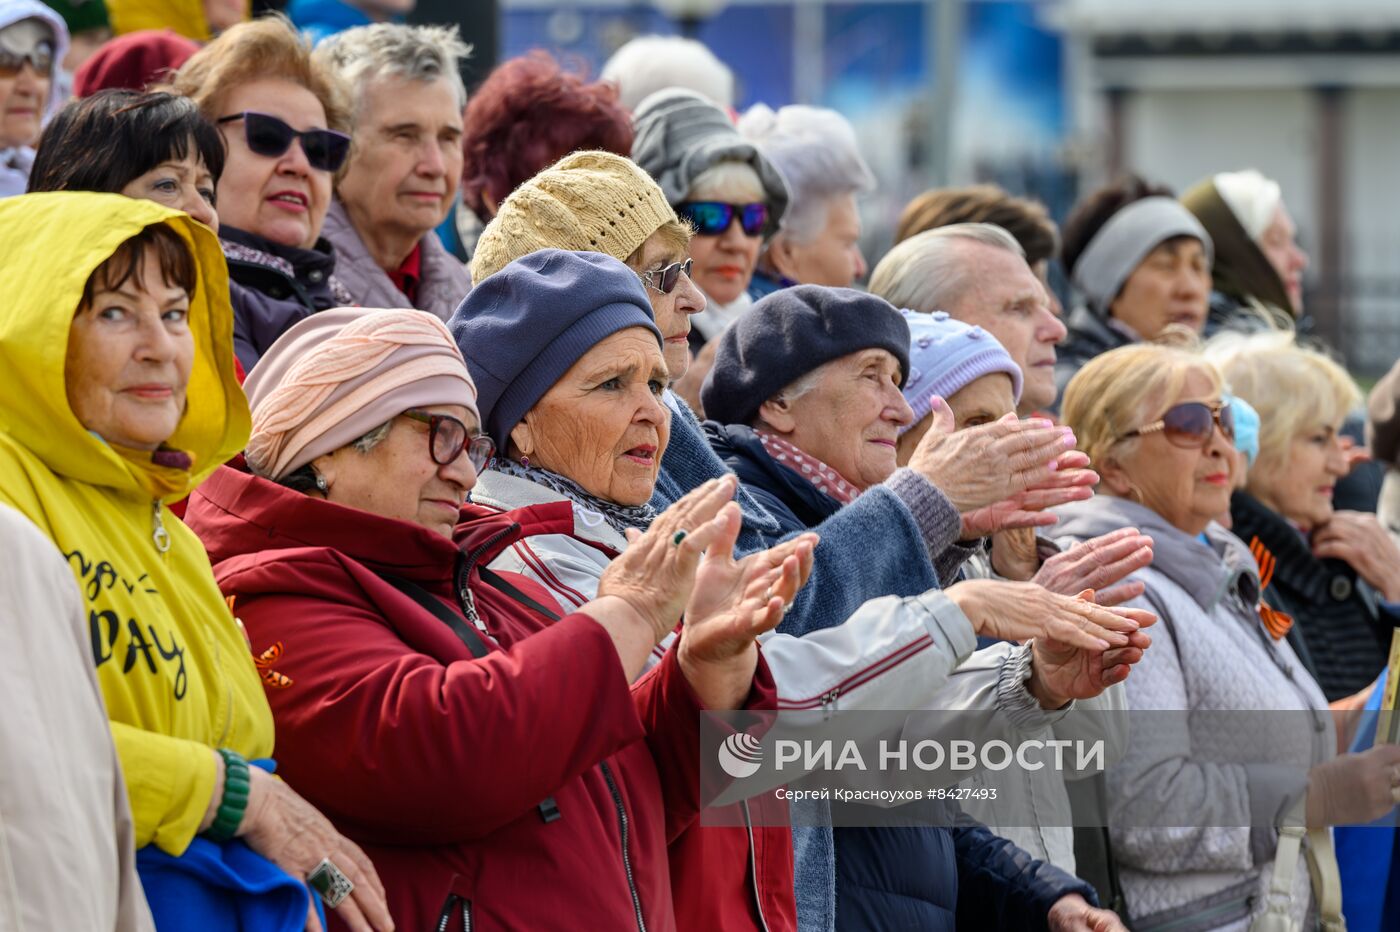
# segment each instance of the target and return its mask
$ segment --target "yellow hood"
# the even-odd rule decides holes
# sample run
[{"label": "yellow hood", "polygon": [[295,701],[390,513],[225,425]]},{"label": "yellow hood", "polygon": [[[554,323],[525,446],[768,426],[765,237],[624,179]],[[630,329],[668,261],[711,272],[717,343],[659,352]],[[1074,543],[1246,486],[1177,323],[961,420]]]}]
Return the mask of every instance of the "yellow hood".
[{"label": "yellow hood", "polygon": [[165,223],[182,237],[195,259],[199,278],[190,306],[189,322],[195,341],[195,359],[188,387],[186,413],[167,445],[190,454],[193,464],[182,489],[162,497],[170,502],[184,497],[209,474],[244,448],[251,428],[248,404],[235,375],[227,267],[215,234],[189,216],[148,201],[110,194],[58,192],[26,195],[0,200],[0,337],[0,367],[6,387],[0,405],[0,430],[39,458],[53,473],[92,485],[157,495],[156,466],[148,474],[84,428],[68,405],[64,373],[69,331],[87,279],[122,243],[150,225]]},{"label": "yellow hood", "polygon": [[170,29],[181,35],[199,42],[210,41],[211,35],[202,0],[106,0],[108,15],[114,34],[120,35],[141,30]]}]

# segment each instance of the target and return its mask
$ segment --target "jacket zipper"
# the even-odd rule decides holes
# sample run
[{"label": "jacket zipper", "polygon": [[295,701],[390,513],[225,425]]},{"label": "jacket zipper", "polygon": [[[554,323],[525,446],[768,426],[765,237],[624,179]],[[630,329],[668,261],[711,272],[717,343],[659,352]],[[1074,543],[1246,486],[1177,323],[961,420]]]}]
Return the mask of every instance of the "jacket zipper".
[{"label": "jacket zipper", "polygon": [[749,857],[753,872],[753,878],[752,889],[760,927],[764,932],[768,932],[769,928],[763,912],[763,905],[759,885],[759,867],[757,858],[753,827],[750,815],[748,800],[743,800],[741,804],[747,836],[749,851]]},{"label": "jacket zipper", "polygon": [[613,799],[617,813],[620,827],[622,861],[632,900],[639,932],[647,932],[628,850],[629,834],[629,822],[621,796],[606,761],[598,763]]},{"label": "jacket zipper", "polygon": [[462,556],[460,560],[456,583],[459,599],[468,620],[479,629],[487,631],[477,611],[474,597],[469,588],[470,572],[485,553],[505,538],[520,531],[520,523],[514,523],[500,531],[469,553],[459,552]]},{"label": "jacket zipper", "polygon": [[163,554],[169,551],[171,544],[171,538],[163,523],[161,501],[155,498],[152,502],[152,535],[154,544],[158,552]]},{"label": "jacket zipper", "polygon": [[471,932],[473,926],[471,901],[455,893],[449,893],[435,927],[435,932],[447,932],[449,924],[455,911],[460,904],[463,921],[463,932]]}]

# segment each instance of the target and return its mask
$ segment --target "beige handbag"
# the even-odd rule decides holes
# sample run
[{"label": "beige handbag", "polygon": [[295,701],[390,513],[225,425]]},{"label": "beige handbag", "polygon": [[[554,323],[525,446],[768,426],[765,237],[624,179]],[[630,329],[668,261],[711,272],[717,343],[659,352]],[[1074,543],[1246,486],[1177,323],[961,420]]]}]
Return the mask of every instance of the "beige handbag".
[{"label": "beige handbag", "polygon": [[[1250,923],[1250,932],[1302,932],[1292,917],[1292,890],[1304,838],[1308,840],[1307,856],[1313,891],[1317,902],[1322,932],[1346,932],[1346,923],[1341,911],[1341,887],[1339,871],[1330,829],[1307,830],[1300,824],[1289,824],[1279,830],[1279,838],[1265,910]],[[1289,823],[1302,821],[1302,802],[1290,812]]]}]

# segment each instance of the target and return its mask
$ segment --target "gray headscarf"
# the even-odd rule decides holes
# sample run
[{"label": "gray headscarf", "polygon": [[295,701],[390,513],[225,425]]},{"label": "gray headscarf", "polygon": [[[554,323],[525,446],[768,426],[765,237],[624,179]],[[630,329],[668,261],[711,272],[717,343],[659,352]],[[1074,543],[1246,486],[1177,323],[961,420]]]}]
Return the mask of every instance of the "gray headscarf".
[{"label": "gray headscarf", "polygon": [[1101,316],[1106,316],[1110,305],[1138,265],[1160,244],[1175,237],[1186,236],[1196,238],[1202,243],[1208,264],[1213,263],[1213,241],[1197,218],[1178,201],[1169,197],[1157,196],[1142,199],[1125,206],[1109,218],[1089,242],[1074,267],[1074,283],[1084,294],[1091,309]]}]

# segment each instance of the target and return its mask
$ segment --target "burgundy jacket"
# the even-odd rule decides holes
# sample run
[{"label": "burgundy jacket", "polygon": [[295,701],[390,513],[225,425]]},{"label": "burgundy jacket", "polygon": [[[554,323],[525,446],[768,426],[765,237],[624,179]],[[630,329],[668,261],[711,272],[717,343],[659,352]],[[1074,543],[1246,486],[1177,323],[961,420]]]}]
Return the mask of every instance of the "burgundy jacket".
[{"label": "burgundy jacket", "polygon": [[[425,529],[314,499],[225,466],[192,495],[187,521],[207,546],[221,587],[246,626],[265,672],[276,724],[279,773],[370,855],[387,889],[391,911],[400,930],[461,929],[676,929],[666,846],[693,822],[698,809],[698,704],[671,651],[657,668],[629,687],[607,631],[586,615],[571,614],[554,623],[481,580],[479,568],[521,534],[512,514],[464,507],[456,544]],[[382,578],[384,572],[415,582],[486,633],[490,654],[477,660],[450,627]],[[765,666],[760,666],[752,699],[771,702],[774,690]],[[553,606],[550,597],[526,579],[508,580],[534,601]],[[572,527],[571,509],[557,508],[561,530]]]}]

